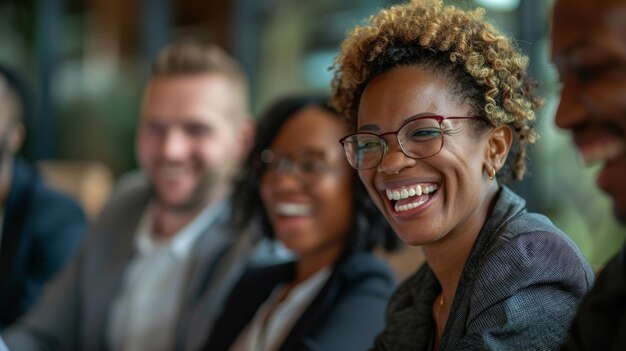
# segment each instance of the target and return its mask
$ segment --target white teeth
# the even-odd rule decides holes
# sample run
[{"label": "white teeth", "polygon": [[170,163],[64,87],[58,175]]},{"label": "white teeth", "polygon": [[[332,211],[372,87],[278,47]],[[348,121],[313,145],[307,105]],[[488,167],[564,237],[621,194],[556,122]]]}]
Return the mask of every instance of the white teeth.
[{"label": "white teeth", "polygon": [[415,188],[415,191],[417,196],[421,196],[423,192],[423,187],[421,185],[417,185]]},{"label": "white teeth", "polygon": [[402,205],[396,204],[394,208],[396,212],[401,212],[410,210],[416,208],[420,206],[430,199],[430,198],[431,197],[427,196],[414,203],[410,203]]},{"label": "white teeth", "polygon": [[404,187],[398,190],[394,190],[386,189],[386,193],[387,197],[390,201],[393,200],[398,201],[396,200],[405,199],[415,196],[420,196],[423,194],[428,194],[433,192],[437,189],[437,185],[426,186],[422,186],[418,184],[418,185],[408,187]]},{"label": "white teeth", "polygon": [[598,143],[587,149],[581,152],[581,156],[584,164],[587,165],[591,165],[605,161],[609,161],[618,157],[626,150],[626,146],[624,142],[620,140],[614,140],[610,142]]},{"label": "white teeth", "polygon": [[286,216],[306,216],[311,215],[313,211],[311,206],[307,204],[289,203],[278,203],[275,208],[275,210],[279,215]]},{"label": "white teeth", "polygon": [[433,192],[437,189],[437,187],[436,185],[432,185],[430,186],[424,187],[423,192],[425,194],[429,194]]},{"label": "white teeth", "polygon": [[393,200],[397,200],[401,199],[401,195],[399,191],[393,191],[393,197],[392,195]]}]

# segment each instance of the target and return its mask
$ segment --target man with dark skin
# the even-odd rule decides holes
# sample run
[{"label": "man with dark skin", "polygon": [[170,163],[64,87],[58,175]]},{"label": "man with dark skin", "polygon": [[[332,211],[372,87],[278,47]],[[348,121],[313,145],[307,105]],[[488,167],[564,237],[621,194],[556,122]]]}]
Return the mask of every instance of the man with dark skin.
[{"label": "man with dark skin", "polygon": [[[601,168],[597,178],[597,186],[612,198],[614,214],[619,221],[626,223],[626,107],[626,0],[557,0],[553,13],[552,44],[552,59],[558,70],[562,84],[562,94],[556,117],[556,123],[560,128],[570,131],[574,142],[585,164],[600,164]],[[599,276],[593,289],[580,306],[571,330],[569,340],[563,349],[570,350],[626,350],[626,246],[608,263]]]}]

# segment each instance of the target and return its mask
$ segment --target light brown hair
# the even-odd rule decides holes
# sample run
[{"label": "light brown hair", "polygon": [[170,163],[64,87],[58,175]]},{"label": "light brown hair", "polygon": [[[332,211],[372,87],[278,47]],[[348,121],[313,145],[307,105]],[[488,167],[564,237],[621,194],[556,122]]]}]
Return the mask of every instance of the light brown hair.
[{"label": "light brown hair", "polygon": [[241,114],[247,116],[248,102],[248,80],[244,70],[236,60],[217,45],[194,40],[182,40],[173,43],[161,50],[152,65],[152,77],[163,76],[182,75],[219,74],[227,78],[242,98]]}]

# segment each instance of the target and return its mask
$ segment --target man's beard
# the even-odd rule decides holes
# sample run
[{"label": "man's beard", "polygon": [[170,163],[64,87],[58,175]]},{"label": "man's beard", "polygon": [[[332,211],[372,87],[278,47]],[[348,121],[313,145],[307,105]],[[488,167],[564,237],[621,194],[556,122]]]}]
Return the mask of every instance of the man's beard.
[{"label": "man's beard", "polygon": [[220,191],[220,187],[225,183],[224,176],[214,171],[210,171],[202,180],[191,192],[187,198],[180,202],[176,203],[172,203],[164,200],[157,189],[152,185],[152,190],[156,197],[156,202],[165,208],[177,212],[192,212],[204,208],[209,202]]}]

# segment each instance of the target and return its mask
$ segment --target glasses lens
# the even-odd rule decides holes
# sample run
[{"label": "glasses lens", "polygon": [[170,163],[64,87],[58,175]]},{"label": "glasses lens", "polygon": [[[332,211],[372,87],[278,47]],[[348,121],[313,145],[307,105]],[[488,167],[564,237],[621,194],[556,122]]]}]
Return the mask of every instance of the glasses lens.
[{"label": "glasses lens", "polygon": [[315,177],[329,170],[329,166],[323,157],[312,155],[306,155],[293,159],[288,156],[281,155],[273,152],[272,150],[266,149],[261,154],[261,160],[265,165],[265,170],[276,175],[279,173],[287,173],[293,175],[297,175],[304,178],[310,178]]},{"label": "glasses lens", "polygon": [[355,134],[344,140],[343,144],[347,159],[352,167],[356,169],[367,169],[376,167],[380,161],[384,152],[383,141],[378,136],[365,133]]},{"label": "glasses lens", "polygon": [[443,144],[443,140],[441,128],[437,120],[429,118],[421,118],[410,122],[403,126],[398,132],[398,139],[406,155],[413,158],[424,158],[433,156],[439,152]]}]

